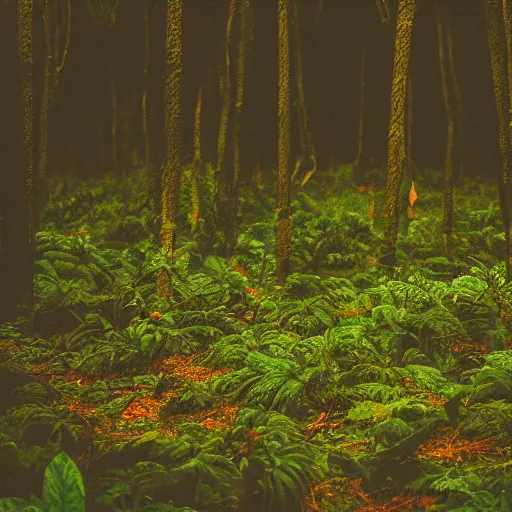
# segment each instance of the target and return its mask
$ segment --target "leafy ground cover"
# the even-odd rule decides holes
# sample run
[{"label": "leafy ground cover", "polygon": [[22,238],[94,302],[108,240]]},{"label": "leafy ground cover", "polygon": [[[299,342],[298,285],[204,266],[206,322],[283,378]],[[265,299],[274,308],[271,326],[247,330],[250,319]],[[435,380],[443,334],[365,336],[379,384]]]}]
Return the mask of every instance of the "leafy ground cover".
[{"label": "leafy ground cover", "polygon": [[[266,185],[244,189],[240,199],[240,232],[234,257],[221,258],[222,233],[210,231],[215,214],[213,201],[198,234],[193,231],[189,173],[184,173],[180,215],[182,228],[173,259],[159,251],[152,176],[143,170],[120,182],[106,179],[83,184],[59,181],[43,216],[43,230],[38,235],[36,334],[25,317],[0,327],[0,379],[4,392],[0,402],[0,510],[65,510],[63,503],[80,511],[335,511],[380,512],[403,511],[508,511],[512,503],[512,289],[500,258],[505,244],[494,188],[467,180],[457,193],[455,218],[456,260],[443,257],[439,175],[429,171],[414,184],[417,197],[401,227],[397,267],[382,265],[377,258],[381,232],[378,222],[384,192],[377,187],[354,188],[348,167],[328,175],[320,173],[294,192],[293,270],[283,287],[275,286],[273,195]],[[171,303],[158,298],[155,291],[156,277],[162,269],[170,274],[174,288]],[[198,250],[205,236],[211,236],[209,255]]]}]

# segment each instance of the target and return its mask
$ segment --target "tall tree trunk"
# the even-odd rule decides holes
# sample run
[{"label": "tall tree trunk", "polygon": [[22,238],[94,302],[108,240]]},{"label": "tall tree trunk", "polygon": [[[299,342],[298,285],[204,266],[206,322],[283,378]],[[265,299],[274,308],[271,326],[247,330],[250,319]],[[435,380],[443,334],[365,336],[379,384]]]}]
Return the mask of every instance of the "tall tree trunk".
[{"label": "tall tree trunk", "polygon": [[221,83],[221,93],[223,101],[221,112],[220,122],[217,146],[217,173],[223,169],[225,156],[227,129],[231,107],[231,67],[230,50],[231,36],[234,17],[236,10],[236,0],[230,0],[228,19],[226,24],[225,55],[225,67]]},{"label": "tall tree trunk", "polygon": [[290,143],[290,60],[289,37],[289,0],[277,0],[278,8],[278,39],[279,61],[278,96],[278,114],[279,118],[278,129],[277,211],[276,254],[277,261],[276,266],[276,277],[278,284],[283,285],[290,270],[291,234],[290,182],[289,169]]},{"label": "tall tree trunk", "polygon": [[445,46],[447,38],[447,23],[446,6],[442,12],[439,3],[435,5],[438,40],[438,50],[440,71],[442,90],[446,113],[447,127],[447,134],[445,158],[444,181],[443,210],[444,240],[445,250],[445,255],[452,260],[454,256],[453,249],[452,235],[453,227],[453,167],[454,145],[454,128],[453,109],[452,105],[453,101],[447,77],[447,66],[445,52]]},{"label": "tall tree trunk", "polygon": [[28,240],[29,248],[26,261],[27,293],[32,313],[34,312],[33,280],[33,263],[36,253],[35,237],[36,231],[36,215],[38,210],[36,202],[36,189],[34,171],[35,154],[34,147],[34,98],[33,75],[33,0],[17,0],[17,38],[18,52],[21,68],[21,92],[23,111],[23,159],[26,172],[26,180],[28,203]]},{"label": "tall tree trunk", "polygon": [[243,107],[245,80],[246,59],[248,48],[253,35],[253,15],[252,11],[251,0],[242,0],[240,7],[240,37],[238,47],[237,78],[236,83],[236,98],[234,114],[233,152],[233,173],[231,187],[231,193],[229,198],[228,207],[226,238],[226,253],[227,257],[231,257],[233,253],[236,242],[237,213],[238,201],[238,187],[241,168],[240,159],[240,147],[241,115]]},{"label": "tall tree trunk", "polygon": [[[39,150],[38,173],[38,181],[41,194],[44,194],[43,190],[45,186],[47,170],[48,130],[49,101],[52,94],[55,76],[55,56],[54,49],[55,27],[55,19],[54,4],[53,0],[45,0],[43,10],[44,32],[45,37],[44,60],[44,79],[41,103],[40,116]],[[42,203],[45,198],[40,198]]]},{"label": "tall tree trunk", "polygon": [[308,121],[303,82],[303,65],[300,38],[299,13],[298,12],[297,0],[292,0],[290,5],[292,18],[294,50],[295,75],[297,91],[297,98],[296,103],[298,122],[301,154],[296,164],[295,170],[292,176],[292,182],[297,174],[299,178],[302,187],[316,171],[317,165],[316,150],[312,140],[311,133],[308,128]]},{"label": "tall tree trunk", "polygon": [[390,23],[391,18],[388,0],[375,0],[376,5],[379,12],[380,18],[382,23]]},{"label": "tall tree trunk", "polygon": [[[180,121],[180,112],[182,65],[182,0],[167,0],[166,68],[165,89],[165,123],[166,159],[162,175],[162,214],[161,237],[162,247],[167,255],[172,258],[174,249],[178,215],[179,190],[181,174],[180,149],[181,138]],[[163,270],[158,276],[157,285],[157,293],[161,298],[169,299],[172,291],[170,276]]]},{"label": "tall tree trunk", "polygon": [[198,91],[195,114],[194,131],[194,157],[192,165],[191,197],[192,207],[192,230],[197,239],[200,234],[201,200],[200,179],[202,162],[201,145],[201,123],[202,95],[203,89],[201,85]]},{"label": "tall tree trunk", "polygon": [[149,139],[147,105],[149,68],[150,50],[150,31],[149,12],[148,14],[149,7],[148,0],[146,0],[144,7],[144,53],[143,76],[142,112],[142,129],[144,141],[144,163],[147,169],[150,164],[150,143]]},{"label": "tall tree trunk", "polygon": [[406,167],[407,177],[410,181],[414,179],[414,169],[415,171],[413,156],[413,143],[412,132],[414,115],[413,104],[413,84],[410,70],[408,75],[407,96],[407,111],[406,118],[407,122],[406,139],[406,159],[407,163]]},{"label": "tall tree trunk", "polygon": [[385,260],[391,264],[395,263],[399,216],[399,197],[405,157],[405,108],[407,92],[407,80],[409,69],[409,61],[411,49],[413,25],[416,9],[416,0],[399,0],[395,44],[395,49],[391,96],[391,113],[389,125],[388,146],[388,174],[385,206],[386,226],[386,254]]},{"label": "tall tree trunk", "polygon": [[111,32],[113,28],[108,28],[109,52],[110,91],[111,109],[111,140],[112,144],[111,148],[112,154],[112,164],[115,171],[117,172],[119,168],[118,137],[118,100],[115,68],[114,45],[114,38]]},{"label": "tall tree trunk", "polygon": [[507,68],[509,104],[509,136],[511,140],[511,152],[512,150],[512,0],[502,0],[503,14],[505,32],[507,49]]},{"label": "tall tree trunk", "polygon": [[216,171],[218,187],[217,190],[217,209],[221,220],[224,224],[227,219],[227,205],[230,198],[232,173],[227,171],[225,167],[225,159],[228,127],[232,106],[231,65],[230,49],[233,24],[236,8],[237,0],[230,0],[228,17],[226,25],[224,56],[224,71],[221,75],[221,81],[220,88],[222,99],[222,103],[219,130],[217,144],[217,162]]},{"label": "tall tree trunk", "polygon": [[366,73],[366,44],[363,40],[363,44],[361,48],[359,87],[359,108],[358,131],[358,145],[356,159],[354,165],[353,174],[354,184],[357,186],[363,186],[365,179],[365,174],[367,162],[366,155],[364,149],[365,119],[365,105],[366,83],[365,77]]},{"label": "tall tree trunk", "polygon": [[464,177],[464,127],[465,123],[464,108],[461,90],[460,89],[454,61],[453,43],[452,26],[450,12],[447,8],[446,30],[447,28],[447,53],[450,77],[453,87],[456,110],[456,117],[454,117],[455,132],[457,136],[458,144],[457,152],[458,158],[458,170],[457,177],[459,181],[462,181]]},{"label": "tall tree trunk", "polygon": [[[71,40],[71,23],[72,9],[71,0],[67,0],[67,10],[65,18],[66,22],[66,32],[63,50],[60,59],[60,63],[58,66],[60,49],[60,27],[59,22],[55,22],[54,41],[54,54],[55,72],[52,93],[50,100],[53,100],[53,93],[59,82],[60,76],[65,64]],[[59,9],[58,10],[59,0],[54,0],[56,7],[55,11],[58,15]],[[52,105],[52,101],[50,101],[50,105]]]},{"label": "tall tree trunk", "polygon": [[510,245],[511,237],[510,229],[511,225],[510,213],[511,185],[510,181],[511,175],[511,148],[509,114],[509,96],[507,75],[506,48],[506,37],[503,22],[503,14],[499,0],[485,0],[485,13],[487,25],[488,42],[490,54],[499,131],[499,143],[501,158],[501,174],[499,184],[499,195],[505,234],[505,257],[508,279],[511,279],[511,249]]}]

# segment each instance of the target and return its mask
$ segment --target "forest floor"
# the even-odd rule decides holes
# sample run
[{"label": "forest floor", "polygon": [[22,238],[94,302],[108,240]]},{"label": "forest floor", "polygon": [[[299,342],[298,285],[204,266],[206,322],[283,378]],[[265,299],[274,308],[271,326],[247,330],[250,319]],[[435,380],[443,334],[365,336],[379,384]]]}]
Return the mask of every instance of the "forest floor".
[{"label": "forest floor", "polygon": [[[442,175],[430,171],[404,188],[405,204],[395,267],[379,263],[378,249],[383,237],[380,220],[384,197],[382,186],[354,187],[349,167],[314,177],[303,187],[293,186],[293,272],[282,287],[275,284],[273,189],[265,185],[240,190],[238,241],[232,258],[222,258],[223,237],[214,220],[213,182],[205,179],[201,229],[196,233],[190,173],[184,173],[180,206],[180,229],[176,253],[170,259],[158,247],[158,218],[152,177],[143,170],[124,180],[59,181],[44,212],[35,280],[37,303],[34,334],[26,317],[0,326],[0,382],[5,392],[0,405],[0,511],[63,509],[65,500],[86,511],[289,512],[508,511],[512,506],[512,291],[503,262],[504,238],[495,187],[467,179],[456,191],[454,221],[455,259],[445,258],[442,231]],[[170,275],[174,292],[169,302],[155,294],[156,277],[163,271]],[[206,237],[209,242],[208,254],[198,252]]]}]

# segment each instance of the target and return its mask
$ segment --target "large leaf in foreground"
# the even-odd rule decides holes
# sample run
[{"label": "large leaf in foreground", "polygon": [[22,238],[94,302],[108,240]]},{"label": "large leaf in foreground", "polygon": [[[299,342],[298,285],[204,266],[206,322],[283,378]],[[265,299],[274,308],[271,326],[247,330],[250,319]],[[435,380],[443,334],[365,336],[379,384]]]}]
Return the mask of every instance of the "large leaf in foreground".
[{"label": "large leaf in foreground", "polygon": [[85,493],[81,474],[77,467],[65,452],[62,451],[54,457],[45,470],[43,488],[43,492],[46,512],[61,512],[65,511],[74,512],[85,512],[85,503],[84,499]]}]

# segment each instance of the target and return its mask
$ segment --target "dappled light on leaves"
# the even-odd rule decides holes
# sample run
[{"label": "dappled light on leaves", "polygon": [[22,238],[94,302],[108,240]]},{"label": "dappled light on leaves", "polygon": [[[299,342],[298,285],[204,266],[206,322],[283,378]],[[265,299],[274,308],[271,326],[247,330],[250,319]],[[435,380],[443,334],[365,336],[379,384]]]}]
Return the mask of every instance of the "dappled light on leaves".
[{"label": "dappled light on leaves", "polygon": [[239,409],[238,407],[226,405],[220,407],[213,410],[209,412],[203,413],[203,416],[208,416],[203,420],[201,422],[202,425],[211,430],[222,429],[229,429],[233,428],[234,423],[236,415]]},{"label": "dappled light on leaves", "polygon": [[170,375],[174,375],[191,381],[200,382],[210,380],[216,376],[228,374],[228,370],[212,370],[212,369],[195,365],[194,361],[203,354],[184,355],[176,354],[175,355],[159,362],[155,364],[154,370]]},{"label": "dappled light on leaves", "polygon": [[487,341],[480,341],[482,342],[474,341],[456,341],[449,346],[449,351],[456,353],[461,353],[468,352],[473,353],[476,355],[484,355],[489,353],[489,345]]},{"label": "dappled light on leaves", "polygon": [[441,406],[447,402],[448,400],[442,397],[437,396],[430,392],[425,392],[426,395],[430,404],[435,407]]},{"label": "dappled light on leaves", "polygon": [[137,398],[125,409],[121,415],[121,418],[127,420],[133,420],[141,418],[147,418],[157,422],[159,418],[159,409],[162,404],[162,400],[149,397]]},{"label": "dappled light on leaves", "polygon": [[0,352],[20,352],[24,351],[22,347],[18,346],[14,340],[13,340],[4,339],[0,340]]},{"label": "dappled light on leaves", "polygon": [[411,496],[404,493],[386,498],[385,493],[390,494],[386,489],[369,493],[364,491],[362,478],[351,480],[347,478],[334,477],[318,483],[311,487],[308,495],[302,501],[302,511],[322,512],[322,510],[331,510],[321,505],[328,503],[332,505],[337,503],[346,507],[350,505],[350,510],[357,512],[404,512],[420,510],[428,510],[436,501],[434,497],[420,496]]},{"label": "dappled light on leaves", "polygon": [[438,459],[449,462],[461,463],[465,461],[465,457],[480,453],[488,453],[494,451],[494,439],[490,438],[481,440],[472,441],[459,438],[459,434],[458,430],[447,428],[442,430],[441,434],[432,438],[428,441],[420,446],[418,450],[418,456]]}]

